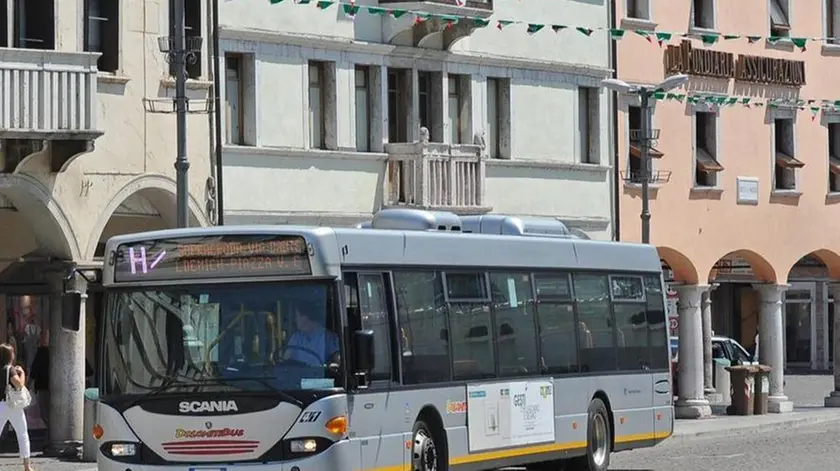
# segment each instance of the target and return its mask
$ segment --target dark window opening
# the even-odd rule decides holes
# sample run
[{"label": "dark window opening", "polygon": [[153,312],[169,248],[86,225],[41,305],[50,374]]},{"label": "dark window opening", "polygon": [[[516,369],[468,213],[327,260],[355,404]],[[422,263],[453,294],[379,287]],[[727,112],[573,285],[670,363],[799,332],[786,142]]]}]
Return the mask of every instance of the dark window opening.
[{"label": "dark window opening", "polygon": [[17,48],[51,50],[55,49],[55,33],[54,0],[15,0],[13,6],[14,33],[13,46]]},{"label": "dark window opening", "polygon": [[419,116],[420,126],[428,129],[430,133],[432,132],[431,113],[431,85],[432,81],[430,72],[418,72],[418,83],[419,105]]},{"label": "dark window opening", "polygon": [[[184,3],[185,47],[189,47],[191,42],[189,38],[201,38],[201,0],[184,0]],[[201,51],[195,51],[194,61],[186,60],[186,65],[187,77],[191,79],[199,79],[201,76]],[[177,26],[175,23],[175,10],[174,6],[175,2],[170,1],[169,11],[170,37],[170,45],[174,47],[174,39],[177,33]],[[173,61],[170,64],[170,75],[175,77],[175,65]]]},{"label": "dark window opening", "polygon": [[407,142],[408,105],[410,101],[409,70],[405,69],[388,69],[388,141],[392,143],[403,142]]},{"label": "dark window opening", "polygon": [[119,49],[120,45],[119,30],[119,0],[84,0],[84,16],[85,20],[84,27],[84,51],[101,53],[98,63],[99,71],[116,72],[119,68]]},{"label": "dark window opening", "polygon": [[9,47],[8,40],[8,7],[7,0],[0,0],[0,47]]}]

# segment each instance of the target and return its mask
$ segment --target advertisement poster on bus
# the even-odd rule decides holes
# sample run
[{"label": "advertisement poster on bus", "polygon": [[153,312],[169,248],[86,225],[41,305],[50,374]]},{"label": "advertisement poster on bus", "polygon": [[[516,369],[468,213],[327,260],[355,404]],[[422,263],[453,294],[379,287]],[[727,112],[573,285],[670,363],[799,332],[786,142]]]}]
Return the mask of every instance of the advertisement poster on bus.
[{"label": "advertisement poster on bus", "polygon": [[475,385],[467,386],[468,408],[468,431],[470,452],[506,447],[554,442],[554,398],[553,383],[549,381],[532,381]]}]

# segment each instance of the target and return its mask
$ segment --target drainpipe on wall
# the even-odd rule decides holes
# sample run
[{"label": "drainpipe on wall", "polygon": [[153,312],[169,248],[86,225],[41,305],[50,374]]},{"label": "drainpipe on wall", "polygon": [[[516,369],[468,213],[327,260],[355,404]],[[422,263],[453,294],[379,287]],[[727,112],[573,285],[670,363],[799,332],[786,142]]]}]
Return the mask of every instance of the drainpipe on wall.
[{"label": "drainpipe on wall", "polygon": [[[618,93],[612,90],[611,95],[611,110],[612,120],[610,125],[612,134],[612,165],[613,169],[612,174],[613,178],[612,187],[612,200],[611,205],[612,209],[613,241],[620,241],[620,191],[621,187],[620,183],[619,160],[618,121]],[[610,63],[612,71],[612,78],[618,78],[617,69],[617,41],[613,41],[608,35],[608,42],[611,56]],[[609,11],[609,28],[617,28],[617,1],[609,2],[610,6]]]},{"label": "drainpipe on wall", "polygon": [[220,226],[224,225],[223,184],[222,139],[221,118],[221,101],[220,96],[221,90],[220,86],[221,78],[220,61],[219,38],[219,0],[212,0],[212,9],[213,31],[212,30],[214,81],[213,89],[214,97],[214,114],[215,121],[214,125],[215,137],[215,157],[216,197],[216,224]]}]

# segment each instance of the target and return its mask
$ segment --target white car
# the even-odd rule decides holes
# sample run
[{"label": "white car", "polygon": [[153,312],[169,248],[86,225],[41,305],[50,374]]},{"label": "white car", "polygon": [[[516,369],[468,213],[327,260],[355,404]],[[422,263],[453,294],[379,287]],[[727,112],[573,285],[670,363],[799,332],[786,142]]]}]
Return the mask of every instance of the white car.
[{"label": "white car", "polygon": [[[735,340],[728,337],[718,336],[713,336],[711,340],[712,346],[712,360],[723,359],[729,361],[731,365],[758,365],[758,361],[749,354],[746,349]],[[672,368],[672,375],[673,392],[675,396],[678,395],[678,376],[677,372],[679,367],[678,354],[679,356],[679,341],[678,337],[670,337],[670,345]]]}]

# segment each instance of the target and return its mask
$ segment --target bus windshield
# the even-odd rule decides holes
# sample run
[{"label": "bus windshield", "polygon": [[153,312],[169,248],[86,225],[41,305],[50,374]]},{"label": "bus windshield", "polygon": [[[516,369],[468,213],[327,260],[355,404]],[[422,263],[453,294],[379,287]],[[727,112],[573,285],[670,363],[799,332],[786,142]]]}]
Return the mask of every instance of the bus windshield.
[{"label": "bus windshield", "polygon": [[187,285],[166,287],[117,289],[109,293],[105,318],[102,394],[152,394],[230,391],[287,391],[341,387],[339,319],[337,314],[334,284],[328,281]]}]

